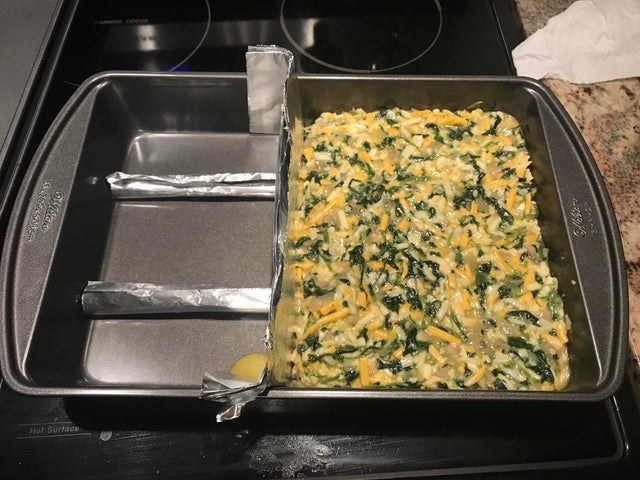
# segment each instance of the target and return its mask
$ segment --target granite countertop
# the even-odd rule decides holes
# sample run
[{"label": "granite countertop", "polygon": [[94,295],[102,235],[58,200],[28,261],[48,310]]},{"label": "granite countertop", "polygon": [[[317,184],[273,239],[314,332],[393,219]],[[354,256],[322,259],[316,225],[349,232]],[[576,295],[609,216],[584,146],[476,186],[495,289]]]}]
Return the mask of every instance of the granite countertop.
[{"label": "granite countertop", "polygon": [[[555,79],[542,80],[555,94],[571,116],[587,143],[603,176],[610,196],[621,233],[628,278],[630,317],[630,358],[634,365],[635,385],[640,392],[640,77],[591,84],[575,84]],[[539,1],[535,0],[515,0],[524,32],[528,36],[544,26],[550,18],[565,10],[574,0]]]}]

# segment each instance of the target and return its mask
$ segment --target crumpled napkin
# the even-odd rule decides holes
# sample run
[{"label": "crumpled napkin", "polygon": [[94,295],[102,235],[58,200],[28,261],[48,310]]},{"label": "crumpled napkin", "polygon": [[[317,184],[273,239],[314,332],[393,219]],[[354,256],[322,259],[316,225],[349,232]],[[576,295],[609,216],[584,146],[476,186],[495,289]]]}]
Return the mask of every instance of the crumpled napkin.
[{"label": "crumpled napkin", "polygon": [[546,26],[536,32],[513,50],[513,59],[518,75],[536,78],[558,78],[574,83],[591,83],[640,76],[640,0],[579,0],[562,13],[550,19]]}]

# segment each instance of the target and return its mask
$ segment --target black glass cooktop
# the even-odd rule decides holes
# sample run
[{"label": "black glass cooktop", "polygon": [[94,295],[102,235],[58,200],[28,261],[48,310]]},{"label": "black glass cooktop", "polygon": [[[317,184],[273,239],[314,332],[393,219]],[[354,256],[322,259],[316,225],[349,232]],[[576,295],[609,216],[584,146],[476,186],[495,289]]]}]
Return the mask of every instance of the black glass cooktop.
[{"label": "black glass cooktop", "polygon": [[114,69],[134,69],[172,71],[244,71],[246,45],[274,44],[289,48],[296,54],[297,72],[320,73],[325,72],[419,74],[500,74],[512,72],[505,37],[507,29],[501,26],[492,1],[412,0],[286,0],[282,1],[244,0],[221,2],[214,0],[168,1],[139,0],[106,2],[81,2],[68,41],[75,46],[62,57],[62,66],[69,82],[79,82],[91,71]]},{"label": "black glass cooktop", "polygon": [[[58,398],[26,397],[13,392],[0,380],[0,478],[243,478],[345,477],[358,478],[416,477],[477,478],[632,478],[639,468],[640,420],[628,379],[616,396],[602,403],[587,404],[431,402],[296,402],[262,400],[250,405],[239,421],[215,424],[216,404],[195,400],[170,400],[123,398]],[[370,73],[411,75],[424,74],[513,75],[509,52],[521,39],[510,0],[307,0],[268,1],[264,0],[123,0],[104,2],[82,0],[66,2],[23,129],[22,144],[15,154],[29,159],[55,116],[80,83],[93,73],[105,70],[193,71],[244,72],[246,45],[277,44],[293,50],[297,73]]]},{"label": "black glass cooktop", "polygon": [[443,478],[558,479],[576,478],[617,479],[637,478],[640,420],[628,382],[610,402],[577,404],[452,402],[309,402],[290,405],[265,400],[249,405],[239,420],[216,425],[213,404],[195,399],[172,400],[120,398],[42,398],[19,396],[4,387],[0,387],[0,478],[95,479],[150,478],[234,478],[242,479],[319,477],[367,479],[420,477]]}]

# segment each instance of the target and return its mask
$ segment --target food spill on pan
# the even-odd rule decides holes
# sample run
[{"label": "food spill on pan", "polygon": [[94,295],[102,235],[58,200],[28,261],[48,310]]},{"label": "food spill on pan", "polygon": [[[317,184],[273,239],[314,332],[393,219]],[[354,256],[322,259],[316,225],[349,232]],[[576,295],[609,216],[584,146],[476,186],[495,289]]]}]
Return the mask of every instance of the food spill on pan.
[{"label": "food spill on pan", "polygon": [[521,127],[513,116],[500,111],[466,110],[403,110],[397,108],[374,111],[355,109],[340,113],[324,112],[304,132],[300,154],[292,156],[284,281],[285,301],[280,301],[278,318],[287,317],[289,383],[294,386],[329,387],[407,387],[457,389],[559,390],[567,385],[570,373],[567,349],[569,321],[550,268],[537,219],[536,189]]},{"label": "food spill on pan", "polygon": [[236,360],[230,369],[230,372],[242,380],[250,382],[257,382],[259,379],[266,365],[267,361],[266,355],[263,353],[250,353],[245,355],[244,355]]}]

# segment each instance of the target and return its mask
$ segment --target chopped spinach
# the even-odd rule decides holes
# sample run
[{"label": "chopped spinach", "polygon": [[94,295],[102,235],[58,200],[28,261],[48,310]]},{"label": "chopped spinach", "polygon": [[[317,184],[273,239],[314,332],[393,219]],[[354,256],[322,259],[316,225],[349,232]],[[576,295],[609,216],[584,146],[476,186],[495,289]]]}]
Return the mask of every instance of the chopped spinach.
[{"label": "chopped spinach", "polygon": [[522,357],[516,352],[514,352],[523,362],[527,368],[536,373],[543,381],[554,382],[554,376],[545,354],[542,350],[537,350],[527,341],[520,337],[514,337],[510,336],[508,339],[508,345],[515,349],[525,349],[531,351],[536,356],[537,364],[532,364]]},{"label": "chopped spinach", "polygon": [[470,185],[466,185],[462,193],[454,198],[453,204],[456,209],[460,209],[463,206],[468,209],[473,200],[480,198],[486,203],[493,207],[501,219],[503,223],[511,225],[514,223],[514,218],[496,199],[487,194],[483,187],[480,185]]},{"label": "chopped spinach", "polygon": [[503,207],[499,203],[496,199],[488,195],[484,195],[483,200],[494,208],[499,217],[501,218],[502,222],[511,225],[514,223],[514,219],[512,215]]},{"label": "chopped spinach", "polygon": [[442,278],[443,274],[440,272],[440,268],[439,264],[435,262],[430,260],[426,260],[424,263],[425,267],[429,269],[430,270],[432,275],[437,279]]},{"label": "chopped spinach", "polygon": [[318,335],[310,335],[304,339],[304,345],[314,351],[318,349],[321,346]]},{"label": "chopped spinach", "polygon": [[503,118],[497,115],[492,126],[483,134],[488,135],[496,135],[498,126],[501,122]]},{"label": "chopped spinach", "polygon": [[[382,359],[378,359],[377,364],[379,369],[388,369],[394,374],[398,373],[405,369],[399,360],[386,361]],[[410,368],[405,368],[408,369]]]},{"label": "chopped spinach", "polygon": [[385,191],[385,188],[383,184],[372,182],[363,183],[356,180],[350,180],[348,187],[349,192],[348,199],[354,199],[357,204],[366,207],[380,201]]},{"label": "chopped spinach", "polygon": [[400,295],[392,296],[387,295],[382,298],[382,303],[391,311],[397,313],[401,304],[403,303],[403,299]]},{"label": "chopped spinach", "polygon": [[393,145],[394,141],[394,138],[389,136],[384,137],[382,140],[378,145],[379,148],[389,147]]},{"label": "chopped spinach", "polygon": [[430,343],[423,341],[417,340],[417,336],[418,330],[416,326],[411,324],[407,327],[405,326],[406,339],[403,341],[405,348],[402,355],[414,353],[418,351],[427,349]]},{"label": "chopped spinach", "polygon": [[468,340],[468,336],[462,326],[457,316],[455,315],[451,315],[451,318],[452,322],[463,341],[467,342]]},{"label": "chopped spinach", "polygon": [[300,238],[294,243],[294,248],[299,248],[304,245],[305,242],[311,239],[307,236],[304,236]]},{"label": "chopped spinach", "polygon": [[357,336],[357,338],[362,338],[366,341],[368,341],[368,331],[366,327],[363,327]]},{"label": "chopped spinach", "polygon": [[347,368],[344,373],[346,382],[350,383],[354,380],[359,377],[359,372],[357,371],[353,368]]},{"label": "chopped spinach", "polygon": [[321,180],[327,178],[329,174],[325,172],[321,173],[317,171],[313,171],[309,172],[306,178],[307,181],[312,181],[319,184]]},{"label": "chopped spinach", "polygon": [[420,162],[429,161],[433,160],[437,157],[437,153],[433,153],[431,154],[426,156],[422,155],[410,155],[410,159]]},{"label": "chopped spinach", "polygon": [[312,278],[303,282],[303,291],[304,297],[315,296],[321,296],[325,295],[334,291],[334,289],[325,289],[318,287],[316,283],[314,278]]},{"label": "chopped spinach", "polygon": [[485,318],[483,321],[484,324],[489,325],[495,328],[496,326],[497,328],[497,321],[492,318]]},{"label": "chopped spinach", "polygon": [[437,125],[433,123],[428,123],[424,126],[433,130],[434,135],[434,139],[438,142],[441,143],[445,143],[443,138],[440,132],[440,127]]},{"label": "chopped spinach", "polygon": [[458,126],[448,127],[447,135],[450,140],[462,140],[465,134],[468,135],[472,135],[471,129],[473,124],[469,124],[468,126],[464,127]]},{"label": "chopped spinach", "polygon": [[352,248],[349,252],[349,263],[353,266],[357,266],[364,270],[365,262],[363,255],[364,251],[364,247],[361,243]]},{"label": "chopped spinach", "polygon": [[436,301],[431,302],[426,305],[425,312],[428,316],[433,317],[435,317],[440,309],[442,304],[442,302],[438,300],[434,300]]},{"label": "chopped spinach", "polygon": [[413,308],[417,310],[421,310],[422,308],[422,303],[420,297],[415,289],[408,287],[407,286],[406,293],[406,297],[407,301]]},{"label": "chopped spinach", "polygon": [[494,283],[494,281],[489,274],[491,270],[491,263],[487,262],[479,265],[476,271],[475,279],[476,287],[474,291],[477,293],[481,304],[484,304],[486,297],[486,291],[489,286]]},{"label": "chopped spinach", "polygon": [[520,349],[520,348],[528,350],[533,351],[533,345],[532,345],[523,338],[514,336],[508,336],[507,341],[508,345],[513,348]]},{"label": "chopped spinach", "polygon": [[321,152],[326,151],[328,150],[327,145],[325,141],[321,141],[323,142],[320,142],[316,145],[314,150],[317,152]]},{"label": "chopped spinach", "polygon": [[471,224],[478,225],[480,225],[479,224],[476,218],[472,215],[463,215],[459,220],[459,224],[462,226],[467,226]]},{"label": "chopped spinach", "polygon": [[501,285],[498,289],[499,299],[509,298],[513,296],[511,289],[505,285]]},{"label": "chopped spinach", "polygon": [[505,318],[508,320],[517,319],[530,322],[537,325],[539,321],[537,317],[530,312],[526,310],[513,310],[515,311],[510,311],[505,314]]},{"label": "chopped spinach", "polygon": [[347,158],[348,162],[353,166],[357,165],[361,167],[365,171],[369,178],[374,177],[375,173],[371,166],[367,163],[360,159],[357,153],[355,153]]},{"label": "chopped spinach", "polygon": [[507,388],[505,384],[498,378],[496,378],[493,383],[493,388],[496,390],[507,390]]},{"label": "chopped spinach", "polygon": [[377,112],[375,119],[383,119],[390,125],[394,125],[398,123],[398,120],[397,120],[390,115],[394,112],[388,109],[382,109]]},{"label": "chopped spinach", "polygon": [[554,382],[554,376],[552,371],[547,360],[545,353],[541,350],[537,350],[533,352],[536,356],[538,361],[537,365],[530,367],[533,371],[539,375],[543,381]]}]

